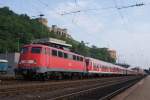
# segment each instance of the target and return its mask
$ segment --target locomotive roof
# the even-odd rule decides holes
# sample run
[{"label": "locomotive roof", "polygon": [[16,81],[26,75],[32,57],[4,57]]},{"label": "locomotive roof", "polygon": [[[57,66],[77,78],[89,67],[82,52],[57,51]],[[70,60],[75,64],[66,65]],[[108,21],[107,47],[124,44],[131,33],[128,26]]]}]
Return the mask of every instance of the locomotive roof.
[{"label": "locomotive roof", "polygon": [[70,53],[78,56],[85,57],[83,56],[70,51],[65,50],[52,47],[40,44],[29,44],[27,45],[22,46],[25,47],[31,46],[36,47],[44,47],[51,48],[57,50],[62,51],[66,53]]}]

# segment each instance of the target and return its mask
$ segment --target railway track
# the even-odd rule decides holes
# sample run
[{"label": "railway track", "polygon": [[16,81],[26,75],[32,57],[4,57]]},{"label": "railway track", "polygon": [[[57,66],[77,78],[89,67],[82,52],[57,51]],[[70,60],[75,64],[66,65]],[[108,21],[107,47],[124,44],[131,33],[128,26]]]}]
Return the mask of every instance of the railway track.
[{"label": "railway track", "polygon": [[[32,82],[27,81],[26,83],[26,80],[24,84],[23,82],[25,81],[19,81],[19,84],[18,81],[13,81],[14,83],[12,84],[6,85],[8,84],[4,85],[1,85],[0,90],[0,94],[6,94],[8,92],[17,92],[19,88],[19,91],[21,91],[21,89],[28,88],[32,87],[32,88],[36,87],[38,90],[38,86],[39,88],[42,87],[42,88],[46,86],[46,87],[49,86],[53,86],[54,88],[54,84],[56,86],[60,86],[64,84],[66,85],[67,84],[81,84],[85,82],[92,83],[98,81],[104,81],[116,79],[116,77],[114,77],[113,78],[109,78],[95,79],[83,80],[69,81],[61,81],[53,82],[55,81],[50,82],[52,81],[45,82],[37,81],[39,82],[35,81],[37,82],[33,81],[34,82],[30,81]],[[119,77],[117,77],[117,78],[121,78]],[[15,82],[17,84],[14,84]]]},{"label": "railway track", "polygon": [[[117,77],[103,77],[101,78],[89,79],[75,80],[56,80],[42,81],[33,81],[19,80],[2,80],[0,84],[0,89],[3,88],[11,88],[12,86],[12,88],[16,87],[20,87],[34,85],[38,85],[43,84],[41,85],[47,84],[51,84],[51,85],[55,84],[70,83],[82,82],[86,81],[87,82],[88,81],[89,82],[102,80],[106,80],[112,78],[117,78]],[[119,78],[121,77],[118,77],[118,79]]]},{"label": "railway track", "polygon": [[[139,77],[128,76],[124,77],[126,76],[122,77],[115,77],[109,78],[88,80],[84,80],[61,82],[51,82],[53,83],[48,82],[33,84],[26,84],[18,86],[12,87],[1,87],[0,90],[0,99],[3,98],[3,100],[5,100],[5,98],[9,99],[10,96],[11,100],[17,100],[18,97],[19,99],[26,98],[22,100],[24,100],[29,99],[27,100],[38,98],[39,100],[43,100],[47,99],[51,100],[60,100],[65,98],[65,100],[67,99],[74,98],[74,97],[78,98],[79,94],[85,95],[86,94],[90,92],[88,91],[94,91],[100,88],[100,89],[106,87],[111,86],[116,84],[120,84],[131,80],[138,79]],[[26,96],[30,94],[30,98],[29,96]],[[40,95],[40,99],[39,97]]]},{"label": "railway track", "polygon": [[[118,89],[117,85],[118,86],[122,86],[121,85],[129,82],[130,84],[130,81],[136,82],[133,80],[138,80],[139,78],[132,77],[134,78],[124,79],[126,78],[122,79],[111,81],[106,82],[102,84],[100,83],[89,86],[87,87],[89,88],[84,88],[76,90],[78,91],[73,91],[67,94],[66,94],[52,98],[48,99],[49,100],[109,100],[115,93],[119,93],[118,92],[120,88],[119,87],[118,91],[116,91],[112,93],[111,92],[110,93],[105,90],[109,90],[109,91],[112,89],[110,88],[114,88],[115,85]],[[121,89],[121,90],[125,88],[126,86],[122,88]],[[101,92],[102,94],[99,93]],[[98,94],[95,94],[96,93]]]}]

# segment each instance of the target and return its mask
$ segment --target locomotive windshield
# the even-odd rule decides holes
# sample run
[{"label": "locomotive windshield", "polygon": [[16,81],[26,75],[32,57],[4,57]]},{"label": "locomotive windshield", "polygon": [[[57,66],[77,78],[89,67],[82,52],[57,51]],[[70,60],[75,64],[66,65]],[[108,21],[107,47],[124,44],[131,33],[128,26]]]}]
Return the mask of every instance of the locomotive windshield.
[{"label": "locomotive windshield", "polygon": [[32,47],[31,52],[32,53],[41,53],[42,48],[40,47]]},{"label": "locomotive windshield", "polygon": [[28,51],[28,47],[24,47],[21,49],[21,53],[27,53]]}]

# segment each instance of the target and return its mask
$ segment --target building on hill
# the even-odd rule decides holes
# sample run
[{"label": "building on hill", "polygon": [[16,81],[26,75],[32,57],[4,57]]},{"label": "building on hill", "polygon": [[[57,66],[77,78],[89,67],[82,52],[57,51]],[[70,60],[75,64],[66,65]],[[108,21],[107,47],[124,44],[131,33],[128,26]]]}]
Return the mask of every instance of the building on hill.
[{"label": "building on hill", "polygon": [[71,35],[69,35],[67,29],[65,28],[60,28],[56,26],[58,25],[52,25],[52,27],[49,27],[49,31],[52,32],[53,32],[58,35],[61,36],[68,38],[71,38]]},{"label": "building on hill", "polygon": [[61,36],[67,38],[71,38],[71,36],[72,35],[68,34],[68,30],[65,28],[60,28],[56,26],[58,25],[53,25],[50,27],[48,27],[48,20],[45,18],[37,18],[38,21],[49,28],[49,31],[54,33],[59,36]]},{"label": "building on hill", "polygon": [[37,20],[41,23],[46,26],[48,26],[48,20],[45,18],[37,18]]},{"label": "building on hill", "polygon": [[112,58],[116,60],[117,59],[117,55],[116,50],[108,49],[108,51],[111,57]]}]

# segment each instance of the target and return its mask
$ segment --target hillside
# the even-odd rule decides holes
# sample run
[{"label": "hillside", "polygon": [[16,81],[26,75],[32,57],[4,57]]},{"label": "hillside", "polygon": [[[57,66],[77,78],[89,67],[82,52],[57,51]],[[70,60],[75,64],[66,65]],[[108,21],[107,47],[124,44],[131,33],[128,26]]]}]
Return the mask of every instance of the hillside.
[{"label": "hillside", "polygon": [[[107,48],[99,48],[95,46],[89,47],[87,47],[83,41],[79,42],[73,39],[70,39],[58,36],[53,33],[48,31],[48,28],[39,22],[38,23],[37,19],[31,19],[28,15],[24,14],[19,15],[10,10],[8,7],[3,7],[5,8],[0,8],[0,53],[10,52],[14,52],[19,51],[19,48],[20,47],[25,44],[29,43],[34,39],[49,37],[51,37],[61,39],[67,41],[67,43],[72,44],[73,46],[71,49],[72,51],[85,56],[89,56],[95,58],[110,62],[115,62],[115,60],[111,58],[107,50]],[[19,47],[18,48],[18,43],[19,45]]]}]

